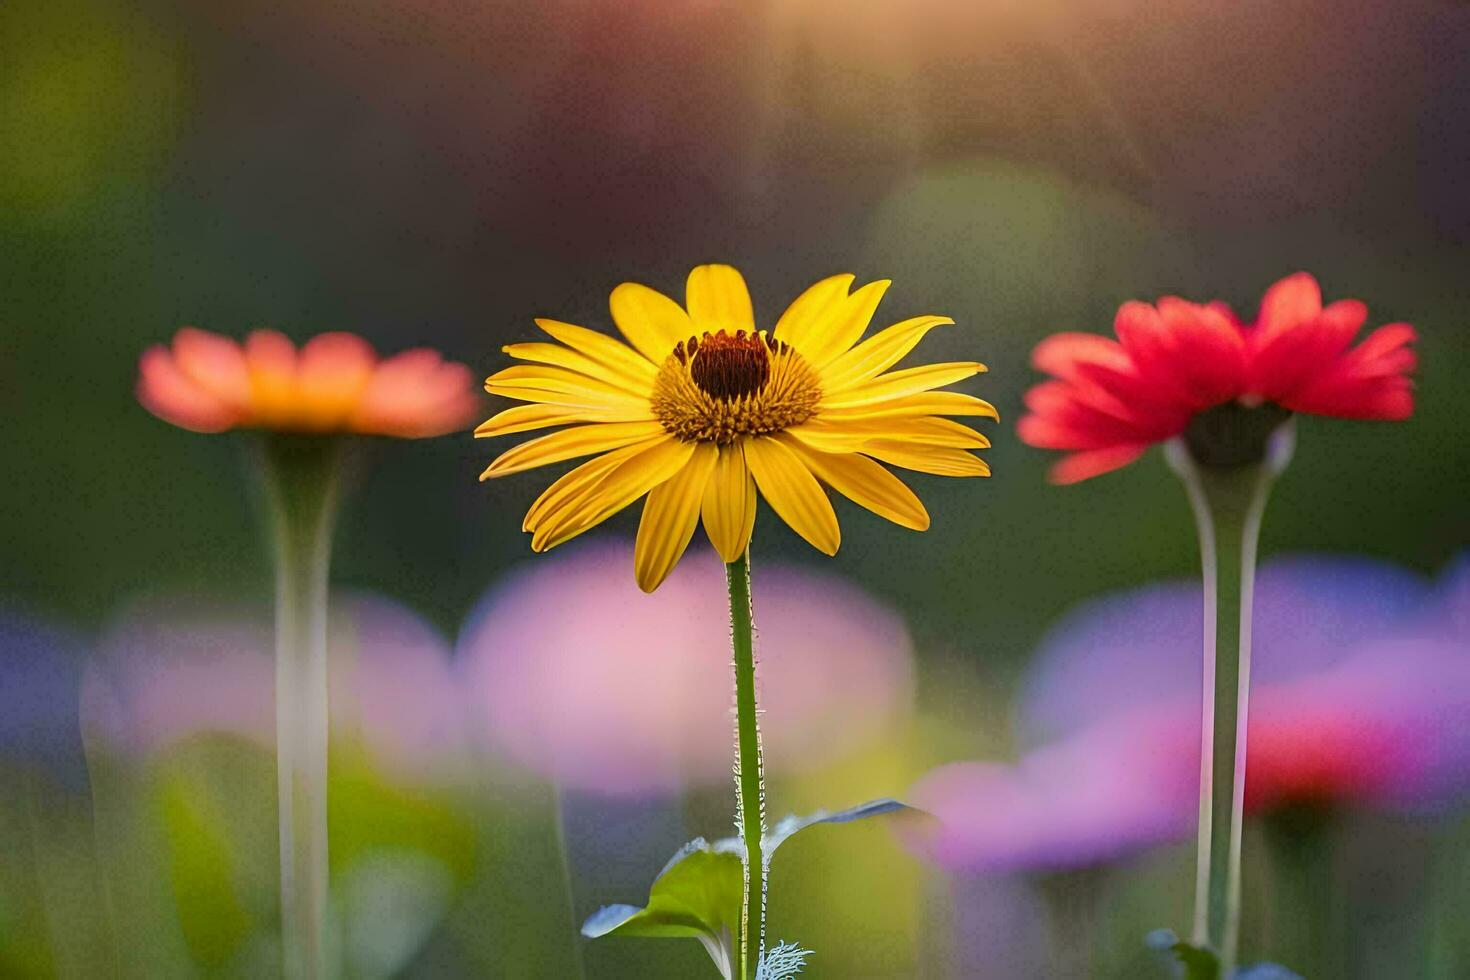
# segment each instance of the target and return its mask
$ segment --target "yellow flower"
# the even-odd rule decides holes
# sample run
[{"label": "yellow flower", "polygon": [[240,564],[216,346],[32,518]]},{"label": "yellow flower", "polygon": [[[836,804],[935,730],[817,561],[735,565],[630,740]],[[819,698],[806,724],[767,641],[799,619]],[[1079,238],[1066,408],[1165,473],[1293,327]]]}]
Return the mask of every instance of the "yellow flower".
[{"label": "yellow flower", "polygon": [[994,406],[970,395],[936,390],[986,370],[970,360],[890,370],[934,327],[954,322],[943,316],[918,316],[861,339],[889,282],[883,279],[852,291],[853,275],[839,275],[817,282],[794,301],[770,331],[757,330],[747,286],[736,268],[706,264],[691,271],[686,288],[687,310],[650,287],[624,282],[610,296],[612,318],[628,343],[579,326],[548,319],[535,321],[556,343],[519,343],[503,349],[522,363],[487,378],[487,392],[531,403],[502,411],[476,429],[477,438],[569,425],[511,448],[489,464],[481,480],[600,453],[555,481],[532,505],[523,524],[537,553],[568,541],[647,495],[635,548],[635,571],[641,589],[653,591],[681,557],[701,519],[711,542],[726,563],[740,559],[748,545],[755,517],[757,488],[780,517],[818,550],[833,555],[841,543],[838,522],[823,484],[888,520],[915,530],[926,530],[930,519],[917,495],[880,463],[944,476],[988,476],[988,465],[969,451],[990,446],[984,434],[942,416],[997,416]]}]

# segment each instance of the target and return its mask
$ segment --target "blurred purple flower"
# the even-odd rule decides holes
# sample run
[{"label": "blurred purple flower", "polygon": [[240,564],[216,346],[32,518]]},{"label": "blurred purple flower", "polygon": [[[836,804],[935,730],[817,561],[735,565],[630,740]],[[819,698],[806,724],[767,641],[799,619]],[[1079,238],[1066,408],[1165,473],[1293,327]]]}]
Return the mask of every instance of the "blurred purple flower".
[{"label": "blurred purple flower", "polygon": [[[83,691],[83,718],[89,739],[119,750],[150,753],[201,732],[230,733],[271,747],[274,743],[274,698],[273,633],[267,610],[169,596],[137,604],[116,617],[99,642],[99,660],[87,671]],[[418,616],[390,599],[364,594],[351,594],[333,598],[329,640],[332,674],[330,685],[332,737],[358,737],[376,761],[400,775],[425,772],[462,758],[462,726],[445,640]]]},{"label": "blurred purple flower", "polygon": [[[476,726],[488,745],[566,788],[623,796],[664,795],[688,785],[729,780],[732,738],[729,628],[724,567],[711,551],[682,562],[656,594],[643,595],[628,576],[611,573],[631,561],[631,548],[624,543],[593,543],[515,573],[487,594],[465,624],[457,655]],[[901,619],[856,587],[831,575],[766,564],[755,569],[753,585],[759,630],[757,641],[767,764],[773,770],[798,768],[837,758],[872,738],[909,707],[912,691],[911,642]]]},{"label": "blurred purple flower", "polygon": [[34,773],[45,774],[69,790],[86,790],[87,774],[79,726],[78,693],[85,649],[79,640],[65,631],[18,612],[0,611],[0,763],[19,763]]},{"label": "blurred purple flower", "polygon": [[1470,640],[1470,553],[1466,553],[1453,560],[1439,578],[1431,601],[1415,624],[1418,631],[1427,637],[1452,642]]},{"label": "blurred purple flower", "polygon": [[[1019,698],[1020,737],[1025,744],[1038,744],[1073,733],[1109,716],[1183,695],[1197,697],[1201,686],[1202,591],[1198,582],[1154,585],[1089,601],[1064,616],[1041,641]],[[1258,572],[1254,617],[1252,679],[1263,686],[1311,674],[1343,659],[1355,646],[1398,631],[1427,597],[1422,578],[1397,567],[1361,558],[1287,557],[1265,563]]]},{"label": "blurred purple flower", "polygon": [[[1065,617],[1043,640],[1017,712],[1023,742],[1035,747],[1016,766],[959,762],[925,776],[911,794],[912,802],[940,816],[939,827],[917,846],[943,866],[969,870],[1049,870],[1103,863],[1160,842],[1186,838],[1195,826],[1199,732],[1201,602],[1198,587],[1168,584],[1092,601]],[[1437,588],[1397,567],[1359,559],[1291,558],[1267,563],[1258,577],[1247,799],[1252,812],[1283,805],[1357,803],[1422,810],[1456,802],[1470,786],[1470,605],[1470,560],[1448,568]]]}]

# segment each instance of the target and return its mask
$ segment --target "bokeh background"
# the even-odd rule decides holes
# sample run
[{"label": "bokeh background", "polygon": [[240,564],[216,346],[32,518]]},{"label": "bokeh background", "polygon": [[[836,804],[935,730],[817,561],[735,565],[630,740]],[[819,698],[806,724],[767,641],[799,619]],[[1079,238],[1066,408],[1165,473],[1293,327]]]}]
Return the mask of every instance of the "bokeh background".
[{"label": "bokeh background", "polygon": [[[1016,708],[1049,628],[1084,600],[1197,571],[1186,502],[1157,456],[1080,488],[1047,487],[1044,456],[1013,438],[1033,343],[1055,329],[1107,330],[1118,302],[1170,292],[1251,309],[1267,284],[1299,268],[1315,273],[1329,296],[1366,299],[1374,323],[1407,319],[1422,331],[1418,412],[1399,426],[1301,419],[1297,457],[1270,504],[1262,555],[1313,552],[1376,558],[1426,582],[1469,545],[1470,7],[1442,0],[1342,4],[1316,0],[992,0],[673,2],[403,0],[203,3],[21,0],[0,5],[0,480],[0,773],[0,976],[270,976],[275,882],[273,767],[249,699],[268,616],[269,567],[242,437],[199,438],[159,423],[132,399],[137,353],[186,323],[233,335],[268,324],[297,337],[350,328],[388,350],[428,344],[488,375],[541,314],[607,329],[606,294],[626,278],[677,294],[691,265],[717,260],[741,267],[768,322],[809,282],[839,271],[895,280],[878,318],[945,312],[960,324],[925,343],[933,359],[979,357],[992,371],[967,388],[1000,406],[988,482],[915,478],[936,521],[920,536],[841,505],[843,550],[822,561],[766,512],[757,525],[754,564],[816,574],[813,607],[835,588],[893,634],[859,692],[830,657],[791,710],[827,711],[826,691],[864,722],[798,738],[771,785],[776,813],[903,794],[934,766],[966,759],[1013,761],[1024,748]],[[460,682],[476,644],[545,659],[536,628],[517,621],[476,641],[486,602],[547,621],[584,606],[577,593],[535,594],[520,518],[545,476],[475,482],[494,449],[466,436],[360,446],[337,542],[333,580],[364,604],[333,685],[350,692],[333,758],[334,880],[355,976],[692,977],[710,969],[696,943],[576,939],[575,924],[605,901],[643,901],[649,879],[689,836],[726,834],[732,794],[718,773],[684,759],[646,784],[580,786],[577,766],[488,724]],[[817,949],[812,977],[1137,976],[1154,969],[1140,938],[1152,926],[1187,927],[1190,847],[1171,843],[1061,874],[947,873],[916,858],[886,826],[818,830],[781,852],[771,928]],[[1412,817],[1345,805],[1330,887],[1332,926],[1348,953],[1299,967],[1310,976],[1470,976],[1469,872],[1444,872],[1470,824],[1448,803]],[[676,684],[664,691],[682,725],[725,726],[721,705]],[[1305,913],[1282,899],[1246,927],[1249,958],[1275,956],[1272,922]],[[625,715],[580,704],[565,725],[619,725]],[[586,589],[631,583],[631,566],[610,564]],[[600,540],[631,537],[636,509],[596,532]],[[587,602],[616,625],[636,598]],[[1272,869],[1247,862],[1247,894],[1263,893]],[[834,643],[811,629],[790,653]],[[607,653],[644,670],[635,648]]]}]

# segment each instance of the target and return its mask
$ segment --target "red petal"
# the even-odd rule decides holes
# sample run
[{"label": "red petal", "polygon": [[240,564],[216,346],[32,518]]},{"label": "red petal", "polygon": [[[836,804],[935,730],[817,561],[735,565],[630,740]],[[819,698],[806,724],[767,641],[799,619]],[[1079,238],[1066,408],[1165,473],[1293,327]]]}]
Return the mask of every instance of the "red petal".
[{"label": "red petal", "polygon": [[1334,360],[1329,367],[1308,378],[1297,390],[1280,399],[1280,404],[1295,411],[1345,418],[1399,420],[1409,417],[1413,411],[1412,383],[1408,376],[1416,364],[1416,353],[1408,345],[1416,339],[1416,333],[1409,324],[1395,323],[1376,329],[1360,345]]},{"label": "red petal", "polygon": [[1166,296],[1158,304],[1159,313],[1173,341],[1175,354],[1172,370],[1190,394],[1190,402],[1199,410],[1237,398],[1246,390],[1246,343],[1241,330],[1219,310]]},{"label": "red petal", "polygon": [[1059,450],[1087,450],[1110,447],[1116,445],[1115,441],[1099,433],[1079,427],[1069,426],[1055,419],[1032,414],[1023,417],[1017,424],[1017,436],[1026,444],[1037,448]]},{"label": "red petal", "polygon": [[1146,303],[1131,301],[1121,305],[1115,317],[1115,331],[1123,346],[1136,366],[1139,375],[1157,387],[1181,394],[1185,394],[1174,372],[1174,348],[1163,319],[1158,310]]},{"label": "red petal", "polygon": [[1096,334],[1064,332],[1049,336],[1039,343],[1032,353],[1032,364],[1037,369],[1067,380],[1075,379],[1083,365],[1100,365],[1116,371],[1130,371],[1132,366],[1127,354],[1117,341]]},{"label": "red petal", "polygon": [[1048,474],[1048,478],[1053,484],[1066,485],[1082,481],[1122,467],[1138,459],[1146,449],[1147,445],[1123,445],[1092,451],[1073,453],[1054,464]]},{"label": "red petal", "polygon": [[1251,391],[1279,403],[1313,381],[1314,376],[1333,368],[1342,352],[1346,349],[1368,315],[1366,307],[1357,300],[1335,302],[1314,317],[1282,330],[1264,340],[1257,334],[1251,368]]},{"label": "red petal", "polygon": [[1288,329],[1303,321],[1316,316],[1321,310],[1321,296],[1319,284],[1312,276],[1303,271],[1280,280],[1268,289],[1262,301],[1257,325],[1258,341],[1264,343],[1280,331]]},{"label": "red petal", "polygon": [[[1364,364],[1386,361],[1397,366],[1408,345],[1417,341],[1417,333],[1411,325],[1401,322],[1384,325],[1373,331],[1348,355],[1351,360],[1364,362]],[[1411,360],[1409,368],[1401,370],[1412,370],[1414,364]]]},{"label": "red petal", "polygon": [[1066,429],[1087,434],[1089,444],[1099,446],[1127,442],[1149,442],[1168,437],[1174,432],[1160,433],[1149,419],[1139,419],[1124,406],[1097,390],[1060,381],[1050,381],[1035,386],[1024,395],[1024,404],[1036,415],[1047,418]]}]

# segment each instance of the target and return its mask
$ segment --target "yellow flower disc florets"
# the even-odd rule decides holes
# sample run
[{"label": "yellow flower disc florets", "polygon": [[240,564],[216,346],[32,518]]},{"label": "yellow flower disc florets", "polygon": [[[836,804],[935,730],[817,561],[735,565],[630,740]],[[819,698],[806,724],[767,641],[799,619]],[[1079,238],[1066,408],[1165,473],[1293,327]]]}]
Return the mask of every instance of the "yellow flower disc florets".
[{"label": "yellow flower disc florets", "polygon": [[803,423],[814,415],[821,393],[815,373],[802,356],[785,343],[769,337],[766,332],[720,331],[681,341],[663,363],[656,378],[651,403],[653,414],[668,432],[685,441],[703,441],[728,444],[743,436],[769,434]]}]

